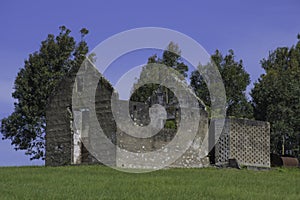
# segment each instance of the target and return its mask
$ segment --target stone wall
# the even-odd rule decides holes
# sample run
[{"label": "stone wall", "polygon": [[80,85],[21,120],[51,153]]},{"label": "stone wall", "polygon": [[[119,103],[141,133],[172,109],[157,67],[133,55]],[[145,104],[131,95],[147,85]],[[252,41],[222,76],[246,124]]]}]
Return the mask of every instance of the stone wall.
[{"label": "stone wall", "polygon": [[[179,109],[175,107],[175,113],[171,115],[156,112],[155,108],[152,112],[147,103],[119,101],[118,96],[107,80],[95,69],[87,63],[84,71],[72,70],[59,85],[51,97],[46,112],[46,165],[53,166],[76,164],[84,164],[101,163],[95,158],[101,158],[104,163],[113,166],[129,168],[151,168],[160,163],[146,164],[140,160],[138,162],[138,153],[164,151],[163,156],[168,158],[173,156],[173,151],[181,151],[183,147],[179,145],[172,149],[166,147],[176,136],[177,129],[180,128],[186,132],[187,136],[193,132],[196,135],[190,143],[190,147],[186,150],[184,154],[175,158],[177,159],[168,166],[175,167],[202,167],[208,165],[207,155],[209,149],[201,149],[205,137],[208,133],[208,116],[206,111],[200,107],[200,121],[198,131],[194,132],[191,130],[192,124],[186,123],[176,129],[167,129],[163,127],[164,121],[162,120],[164,116],[166,117],[175,115],[177,125],[181,118]],[[242,119],[227,119],[220,138],[215,147],[215,160],[217,164],[227,162],[231,158],[237,159],[240,164],[249,166],[270,167],[270,161],[269,155],[270,149],[270,130],[269,123]],[[129,109],[129,116],[121,116],[121,120],[125,119],[129,120],[127,124],[129,129],[143,134],[142,128],[152,123],[162,128],[156,135],[145,138],[134,137],[127,134],[117,126],[118,119],[113,114],[112,100],[116,102],[117,108],[124,113],[122,109]],[[217,121],[212,121],[211,131],[219,129]],[[104,136],[98,137],[99,125],[101,126]],[[88,91],[94,92],[96,99],[91,99]],[[190,119],[194,119],[193,111],[190,116],[184,116]],[[214,140],[210,140],[210,146],[215,144]],[[128,152],[134,153],[126,157]],[[75,98],[72,101],[72,94]],[[111,144],[106,141],[109,140]]]},{"label": "stone wall", "polygon": [[46,152],[45,165],[55,166],[64,165],[68,165],[72,163],[72,159],[71,155],[73,151],[71,133],[72,135],[72,125],[71,121],[72,117],[71,98],[74,81],[74,77],[71,72],[59,85],[50,98],[46,112]]},{"label": "stone wall", "polygon": [[[91,110],[95,109],[97,114],[96,119],[97,123],[100,123],[106,136],[112,141],[116,142],[115,138],[116,126],[111,111],[111,97],[113,93],[113,89],[107,80],[100,75],[93,67],[87,64],[85,71],[89,76],[80,76],[80,72],[73,68],[61,82],[54,92],[49,100],[48,106],[46,112],[46,157],[45,164],[48,166],[55,166],[75,164],[84,164],[99,163],[95,157],[89,153],[89,147],[85,147],[84,144],[89,144],[92,139],[89,135],[95,130],[95,120],[89,120],[91,117]],[[91,87],[92,81],[99,80],[96,85],[95,103],[95,107],[88,103],[83,108],[80,104],[80,101],[89,102],[90,97],[86,95],[86,89],[95,89]],[[104,145],[101,145],[102,152],[111,163],[115,165],[115,160],[110,159],[115,158],[115,149],[108,148]],[[72,95],[76,94],[75,98],[77,102],[72,102]],[[79,76],[76,77],[77,72]]]},{"label": "stone wall", "polygon": [[[171,159],[174,154],[174,151],[182,151],[182,146],[176,146],[172,149],[167,147],[167,146],[174,138],[177,132],[177,129],[168,129],[164,128],[153,136],[148,138],[140,138],[134,137],[123,132],[119,130],[117,136],[117,144],[121,148],[117,150],[117,167],[130,168],[153,168],[165,165],[162,163],[157,163],[156,161],[167,161],[167,159]],[[191,143],[189,148],[180,156],[173,162],[167,167],[202,167],[210,165],[208,159],[206,156],[208,153],[201,154],[200,150],[205,136],[208,132],[208,118],[207,114],[204,110],[200,110],[200,119],[198,131],[196,135]],[[153,152],[157,152],[162,150],[165,154],[157,154],[157,156],[165,156],[161,158],[153,157],[153,163],[149,162],[145,156],[145,159],[141,153]],[[187,128],[185,134],[190,134],[190,130]],[[191,127],[187,123],[186,127]],[[128,154],[128,152],[132,152],[132,154]]]},{"label": "stone wall", "polygon": [[[47,131],[46,138],[46,165],[50,166],[54,166],[76,164],[85,164],[100,163],[96,158],[104,159],[106,164],[113,166],[126,167],[130,165],[129,160],[115,160],[121,157],[121,151],[117,152],[115,146],[108,145],[105,139],[109,139],[114,145],[118,145],[122,150],[136,153],[143,152],[152,152],[163,148],[172,140],[176,133],[176,130],[163,128],[159,133],[150,138],[138,138],[132,137],[121,131],[117,128],[115,119],[112,113],[111,101],[112,97],[119,102],[118,107],[122,109],[129,105],[130,115],[135,127],[141,127],[149,125],[150,121],[149,111],[149,105],[145,103],[119,101],[116,93],[113,93],[113,89],[109,82],[91,66],[87,66],[84,72],[73,70],[68,75],[60,84],[50,98],[46,114]],[[199,125],[199,130],[191,146],[185,153],[171,165],[175,167],[201,167],[207,164],[206,159],[200,159],[200,146],[205,134],[207,134],[208,119],[205,111],[200,109],[200,115],[201,121]],[[99,130],[97,126],[99,123],[106,137],[101,139],[94,133]],[[88,95],[87,90],[94,90],[96,90],[95,98],[93,102]],[[156,123],[163,124],[161,120],[157,118],[151,119]],[[93,88],[93,83],[98,80],[97,88]],[[97,116],[93,118],[93,108]],[[132,160],[131,166],[134,165],[134,157]],[[186,128],[188,134],[190,129]],[[72,95],[75,97],[72,101]],[[171,151],[166,148],[165,151]],[[186,124],[187,128],[190,125]]]}]

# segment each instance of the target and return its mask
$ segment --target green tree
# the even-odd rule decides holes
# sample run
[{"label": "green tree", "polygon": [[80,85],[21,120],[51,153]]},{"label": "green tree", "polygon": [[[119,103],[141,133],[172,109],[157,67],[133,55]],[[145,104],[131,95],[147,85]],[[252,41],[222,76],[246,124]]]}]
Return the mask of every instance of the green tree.
[{"label": "green tree", "polygon": [[[269,121],[271,124],[271,151],[275,153],[291,154],[299,157],[300,129],[300,35],[298,35],[298,43],[290,48],[286,47],[277,48],[277,49],[269,54],[268,58],[261,61],[262,68],[266,71],[260,76],[259,80],[255,83],[251,93],[254,109],[254,115],[257,120]],[[282,146],[284,140],[285,149],[282,153]]]},{"label": "green tree", "polygon": [[[235,62],[233,50],[229,50],[228,54],[224,57],[217,49],[215,54],[211,56],[212,61],[214,62],[218,69],[221,75],[224,85],[226,93],[227,103],[227,116],[230,116],[246,118],[253,118],[253,110],[251,105],[247,98],[246,93],[246,89],[250,82],[250,77],[248,73],[244,69],[242,60]],[[190,83],[196,94],[206,105],[210,107],[211,101],[208,89],[203,76],[197,70],[192,72],[190,79]],[[209,67],[208,65],[203,67]]]},{"label": "green tree", "polygon": [[[156,54],[148,58],[148,62],[142,71],[139,79],[133,88],[134,93],[132,95],[130,100],[140,102],[145,102],[150,96],[159,91],[164,93],[164,99],[165,103],[170,103],[168,102],[176,101],[173,93],[167,88],[158,84],[149,84],[143,85],[142,81],[147,79],[152,78],[148,73],[147,67],[152,66],[156,64],[162,64],[175,70],[178,72],[178,78],[183,80],[187,77],[188,67],[182,60],[181,56],[181,52],[178,45],[173,42],[170,42],[166,49],[163,53],[162,58],[159,58]],[[165,72],[161,72],[160,75],[163,76],[167,76],[167,74],[161,74]]]},{"label": "green tree", "polygon": [[84,36],[89,33],[86,28],[81,29],[81,40],[77,44],[74,38],[69,35],[71,31],[64,26],[60,26],[60,33],[56,36],[49,34],[46,40],[42,41],[39,51],[30,54],[23,67],[19,72],[14,83],[14,91],[12,95],[16,100],[14,104],[14,112],[9,116],[1,120],[1,131],[3,135],[3,139],[9,139],[16,150],[26,150],[26,154],[31,156],[31,159],[44,159],[45,137],[45,128],[46,124],[45,117],[45,110],[47,105],[47,101],[49,96],[57,85],[60,80],[64,77],[71,67],[79,66],[84,60],[89,48],[84,40]]},{"label": "green tree", "polygon": [[167,66],[172,68],[176,70],[181,74],[182,74],[184,78],[187,77],[188,67],[182,60],[181,55],[181,50],[180,50],[178,45],[173,42],[170,42],[167,48],[163,53],[162,59],[158,59],[158,63],[164,64]]},{"label": "green tree", "polygon": [[[134,83],[132,94],[130,99],[131,101],[148,103],[149,105],[159,103],[165,106],[167,112],[169,116],[176,116],[176,107],[178,104],[178,100],[174,94],[171,89],[166,87],[161,84],[149,84],[146,82],[150,79],[151,80],[163,80],[169,82],[170,77],[175,76],[181,81],[185,82],[185,78],[187,77],[188,67],[183,61],[181,57],[181,52],[178,45],[171,41],[163,53],[160,59],[156,54],[148,58],[148,63],[144,66],[139,78],[135,84]],[[166,121],[165,128],[176,129],[177,125],[176,124],[175,119],[169,119]],[[163,65],[175,70],[171,71],[172,75],[168,73],[170,73],[168,70],[162,71],[161,70],[157,73],[159,69],[158,65]],[[155,76],[158,74],[157,78]]]}]

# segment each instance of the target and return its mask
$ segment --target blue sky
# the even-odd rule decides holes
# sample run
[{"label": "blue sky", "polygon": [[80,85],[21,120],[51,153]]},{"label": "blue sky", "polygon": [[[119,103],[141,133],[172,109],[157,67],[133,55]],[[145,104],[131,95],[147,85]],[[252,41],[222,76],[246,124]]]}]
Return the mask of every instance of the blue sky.
[{"label": "blue sky", "polygon": [[[212,54],[217,48],[224,53],[230,49],[234,49],[237,59],[243,59],[245,68],[251,76],[252,83],[257,80],[262,71],[259,61],[268,55],[269,51],[281,46],[290,46],[296,43],[296,37],[300,30],[300,1],[296,0],[257,0],[239,1],[235,0],[217,1],[137,1],[65,1],[54,0],[50,1],[19,1],[9,0],[0,2],[0,22],[1,26],[0,37],[0,59],[1,63],[0,84],[0,119],[8,115],[13,111],[13,102],[11,95],[14,80],[19,70],[30,53],[38,50],[41,41],[45,39],[48,33],[58,33],[58,26],[64,25],[71,29],[74,36],[79,37],[78,31],[83,27],[89,28],[90,33],[86,39],[91,49],[111,35],[133,28],[149,26],[163,27],[179,31],[193,38]],[[40,161],[30,162],[23,152],[15,152],[9,141],[0,141],[0,166],[23,165],[31,165],[44,164]],[[142,54],[134,64],[143,64],[148,55]]]}]

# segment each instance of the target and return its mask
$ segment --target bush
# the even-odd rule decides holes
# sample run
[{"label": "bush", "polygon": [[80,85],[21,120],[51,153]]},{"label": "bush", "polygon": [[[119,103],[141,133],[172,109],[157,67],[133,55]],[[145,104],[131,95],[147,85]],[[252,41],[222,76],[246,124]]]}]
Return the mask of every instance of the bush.
[{"label": "bush", "polygon": [[167,120],[164,127],[170,129],[176,129],[176,124],[175,120]]}]

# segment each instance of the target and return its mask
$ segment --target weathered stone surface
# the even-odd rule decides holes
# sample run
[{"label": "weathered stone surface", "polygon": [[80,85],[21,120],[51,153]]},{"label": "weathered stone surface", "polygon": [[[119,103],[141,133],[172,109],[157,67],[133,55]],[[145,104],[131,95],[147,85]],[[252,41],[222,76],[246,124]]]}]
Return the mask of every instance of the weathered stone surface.
[{"label": "weathered stone surface", "polygon": [[[163,163],[157,163],[156,160],[162,160],[166,162],[170,159],[174,159],[174,151],[182,151],[182,147],[178,146],[174,149],[167,148],[168,143],[172,141],[172,140],[176,134],[177,130],[173,129],[162,129],[161,131],[152,137],[148,138],[137,138],[129,135],[120,131],[117,135],[118,146],[121,148],[117,152],[117,166],[127,168],[150,168],[160,166],[165,164]],[[202,143],[204,139],[205,134],[207,134],[208,126],[208,122],[207,113],[201,109],[200,116],[199,128],[195,138],[191,142],[190,147],[179,157],[173,162],[168,165],[170,167],[203,167],[208,166],[209,162],[206,156],[202,157],[200,152]],[[154,157],[152,165],[146,157],[144,161],[139,153],[159,151],[159,150],[163,150],[165,154],[162,155],[166,158],[156,159]],[[134,152],[137,154],[132,154],[128,155],[128,152]],[[189,134],[189,130],[187,128],[185,134]],[[127,157],[122,156],[126,155]]]},{"label": "weathered stone surface", "polygon": [[[163,128],[156,134],[150,137],[142,138],[134,137],[124,132],[117,126],[116,119],[112,111],[112,101],[119,101],[117,104],[121,110],[125,108],[126,102],[118,100],[117,95],[108,81],[104,78],[93,68],[87,68],[86,72],[89,75],[87,81],[79,76],[76,78],[77,71],[73,69],[57,88],[50,99],[46,115],[46,121],[47,125],[46,132],[46,165],[51,166],[78,164],[86,164],[101,163],[98,158],[102,159],[111,166],[130,168],[153,168],[158,163],[141,162],[139,153],[147,152],[164,151],[164,155],[168,159],[172,159],[173,151],[181,151],[183,147],[179,146],[172,150],[166,147],[175,137],[177,129],[169,129]],[[216,163],[228,162],[229,159],[234,158],[242,165],[261,166],[266,167],[270,166],[269,152],[270,148],[269,124],[264,122],[260,122],[242,119],[227,119],[221,136],[217,143],[215,152]],[[210,139],[210,144],[203,144],[205,136],[208,134],[208,115],[202,106],[199,111],[200,117],[199,126],[194,138],[190,143],[190,147],[179,157],[168,166],[173,167],[203,167],[208,166],[209,162],[207,157],[208,149],[201,149],[202,145],[207,146],[215,145]],[[137,127],[145,127],[151,123],[151,111],[150,106],[146,103],[134,102],[126,103],[129,107],[131,122]],[[180,116],[180,110],[175,107],[172,112],[168,112],[166,116],[168,118],[173,117],[177,123],[185,118]],[[90,99],[86,92],[87,90],[96,91],[95,99]],[[221,128],[216,121],[211,121],[213,127],[210,133]],[[190,135],[192,124],[186,123],[184,129]],[[104,137],[100,137],[97,133],[99,124],[104,132]],[[159,124],[164,121],[159,118],[152,119],[152,123]],[[93,82],[99,79],[97,88],[93,88]],[[191,116],[183,116],[189,119],[193,119],[195,113],[191,112]],[[129,157],[124,156],[128,152],[132,152]],[[82,102],[86,103],[84,107],[80,106]],[[113,144],[109,146],[107,139]],[[93,109],[96,113],[93,117]],[[76,98],[72,99],[74,93]],[[90,149],[94,149],[91,154]],[[164,113],[161,113],[163,119]]]}]

